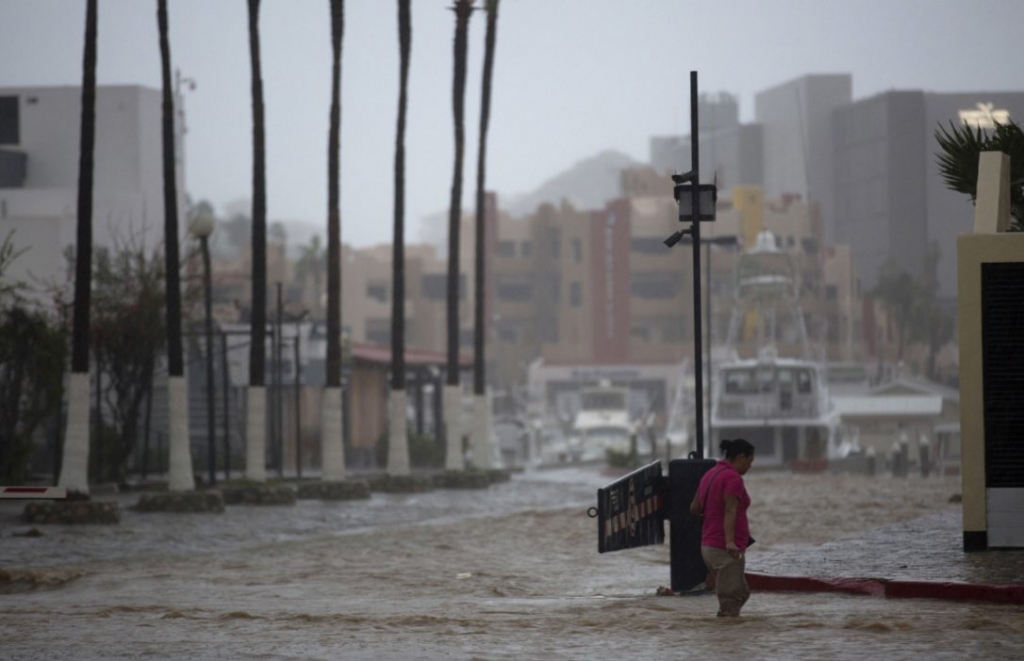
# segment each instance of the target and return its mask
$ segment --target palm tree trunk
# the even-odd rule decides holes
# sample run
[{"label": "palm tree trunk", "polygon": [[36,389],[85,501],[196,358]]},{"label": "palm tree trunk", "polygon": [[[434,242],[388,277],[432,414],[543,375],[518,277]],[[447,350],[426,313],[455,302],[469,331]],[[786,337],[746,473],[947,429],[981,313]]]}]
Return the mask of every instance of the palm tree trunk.
[{"label": "palm tree trunk", "polygon": [[246,455],[245,477],[251,481],[265,482],[266,412],[265,371],[266,313],[266,202],[264,109],[259,40],[259,16],[260,0],[248,0],[248,9],[253,127],[253,198],[252,221],[252,279],[249,384],[247,400]]},{"label": "palm tree trunk", "polygon": [[332,94],[328,147],[328,207],[327,230],[328,235],[327,256],[328,267],[327,282],[328,286],[326,380],[322,410],[321,442],[322,446],[322,480],[337,481],[344,479],[345,465],[343,438],[344,427],[341,382],[342,361],[341,338],[341,257],[340,228],[340,136],[341,106],[340,102],[341,64],[344,24],[344,0],[331,0]]},{"label": "palm tree trunk", "polygon": [[447,373],[444,394],[446,448],[446,469],[461,470],[464,466],[460,420],[461,412],[459,381],[459,319],[458,310],[460,289],[459,266],[461,207],[464,143],[464,105],[466,72],[468,24],[473,9],[472,0],[456,0],[454,7],[456,22],[454,45],[453,109],[455,135],[455,162],[451,192],[449,223],[449,241],[447,283]]},{"label": "palm tree trunk", "polygon": [[166,288],[166,314],[168,350],[169,437],[169,460],[168,488],[173,491],[189,491],[195,488],[190,450],[187,381],[184,373],[181,326],[180,267],[178,237],[177,174],[175,150],[174,103],[171,79],[171,61],[168,32],[167,0],[158,0],[157,12],[161,58],[162,82],[162,127],[163,149],[165,268]]},{"label": "palm tree trunk", "polygon": [[84,47],[77,224],[75,292],[73,315],[72,368],[69,383],[67,424],[61,469],[58,484],[74,491],[88,493],[89,413],[89,324],[91,296],[92,210],[94,164],[97,40],[97,0],[88,0],[87,5]]},{"label": "palm tree trunk", "polygon": [[405,134],[407,106],[407,89],[412,35],[410,9],[410,0],[398,0],[398,18],[400,57],[400,81],[394,171],[395,184],[393,253],[391,351],[392,358],[388,466],[388,474],[409,475],[410,469],[408,442],[406,426],[406,409],[407,401],[404,353],[405,348],[404,215]]},{"label": "palm tree trunk", "polygon": [[490,402],[485,385],[485,331],[486,327],[485,300],[485,184],[487,135],[489,122],[493,68],[499,0],[486,0],[487,21],[478,150],[476,204],[475,214],[474,355],[474,417],[472,433],[474,463],[481,468],[492,468]]}]

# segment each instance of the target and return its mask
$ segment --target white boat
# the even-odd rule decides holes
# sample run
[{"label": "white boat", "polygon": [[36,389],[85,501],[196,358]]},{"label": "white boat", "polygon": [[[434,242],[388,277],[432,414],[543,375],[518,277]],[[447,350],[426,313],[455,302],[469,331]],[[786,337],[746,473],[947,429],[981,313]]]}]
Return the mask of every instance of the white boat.
[{"label": "white boat", "polygon": [[626,455],[634,451],[633,443],[638,455],[645,456],[650,454],[649,442],[638,433],[639,424],[631,418],[629,406],[629,388],[615,387],[604,380],[598,386],[580,389],[580,408],[574,418],[571,431],[566,441],[566,451],[570,460],[576,462],[603,461],[607,459],[609,451]]},{"label": "white boat", "polygon": [[[740,257],[738,283],[727,342],[729,359],[719,365],[713,381],[711,424],[712,432],[707,454],[716,453],[720,440],[742,437],[753,444],[759,466],[787,466],[795,470],[823,470],[829,460],[842,454],[837,415],[828,393],[827,382],[822,364],[813,360],[802,316],[794,271],[788,255],[777,248],[774,235],[766,231],[760,233],[754,248]],[[757,312],[758,348],[756,357],[740,358],[736,350],[740,324],[755,318],[750,311]],[[779,311],[789,314],[782,318],[799,339],[800,356],[780,357],[772,338],[778,335]]]}]

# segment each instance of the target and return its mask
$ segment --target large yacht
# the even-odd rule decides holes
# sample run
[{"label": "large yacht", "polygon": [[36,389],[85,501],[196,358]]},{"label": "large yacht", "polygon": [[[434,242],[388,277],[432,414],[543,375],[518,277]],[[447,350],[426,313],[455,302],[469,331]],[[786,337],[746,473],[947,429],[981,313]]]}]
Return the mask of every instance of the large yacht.
[{"label": "large yacht", "polygon": [[[718,367],[712,396],[711,447],[716,448],[720,440],[741,437],[753,443],[759,466],[786,466],[796,470],[823,470],[829,459],[840,455],[837,416],[828,394],[827,383],[822,365],[813,359],[799,303],[799,290],[790,256],[779,249],[771,231],[761,231],[752,250],[740,256],[737,268],[738,278],[727,341],[727,358]],[[783,326],[799,348],[795,356],[780,356],[774,339],[783,333]],[[740,357],[736,348],[742,331],[756,338],[756,356]]]}]

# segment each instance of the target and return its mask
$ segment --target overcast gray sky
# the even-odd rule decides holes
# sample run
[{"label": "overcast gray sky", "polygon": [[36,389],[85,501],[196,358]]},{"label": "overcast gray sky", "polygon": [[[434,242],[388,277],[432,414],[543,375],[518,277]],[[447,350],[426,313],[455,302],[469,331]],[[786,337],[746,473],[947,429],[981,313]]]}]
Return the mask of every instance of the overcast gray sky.
[{"label": "overcast gray sky", "polygon": [[[752,120],[755,92],[807,73],[852,73],[855,99],[891,89],[946,91],[1024,90],[1019,42],[1024,6],[1019,0],[573,0],[503,0],[500,11],[489,148],[488,187],[505,196],[526,192],[581,159],[610,148],[647,161],[649,136],[688,132],[688,71],[698,70],[701,92],[727,91],[739,96],[742,120]],[[326,147],[330,84],[329,0],[264,0],[261,16],[262,57],[266,100],[268,218],[324,226],[326,213]],[[220,211],[231,201],[249,197],[251,188],[250,73],[245,0],[169,0],[172,62],[198,86],[186,95],[187,190],[194,199],[209,199]],[[390,0],[348,0],[343,59],[342,240],[361,246],[390,241],[392,228],[393,160],[398,68],[396,3]],[[407,236],[413,241],[425,237],[422,217],[448,208],[454,154],[451,102],[453,16],[449,0],[414,0],[407,156]],[[85,0],[0,0],[0,85],[80,85]],[[155,0],[99,0],[99,84],[161,85]],[[471,22],[464,208],[472,208],[485,19],[481,11]]]}]

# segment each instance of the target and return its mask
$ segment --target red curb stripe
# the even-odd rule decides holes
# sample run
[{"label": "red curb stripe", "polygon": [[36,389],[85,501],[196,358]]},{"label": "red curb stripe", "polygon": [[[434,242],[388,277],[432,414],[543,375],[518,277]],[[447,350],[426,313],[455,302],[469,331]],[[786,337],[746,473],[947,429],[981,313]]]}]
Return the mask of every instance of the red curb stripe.
[{"label": "red curb stripe", "polygon": [[45,493],[49,487],[2,487],[0,489],[4,493]]},{"label": "red curb stripe", "polygon": [[940,582],[850,578],[826,578],[781,576],[747,573],[746,578],[751,589],[767,591],[816,592],[832,592],[896,598],[915,598],[1024,604],[1024,584],[976,584],[956,582]]},{"label": "red curb stripe", "polygon": [[976,584],[947,582],[888,581],[885,586],[887,597],[900,598],[922,598],[945,599],[964,601],[982,601],[1000,603],[1024,604],[1024,584]]}]

